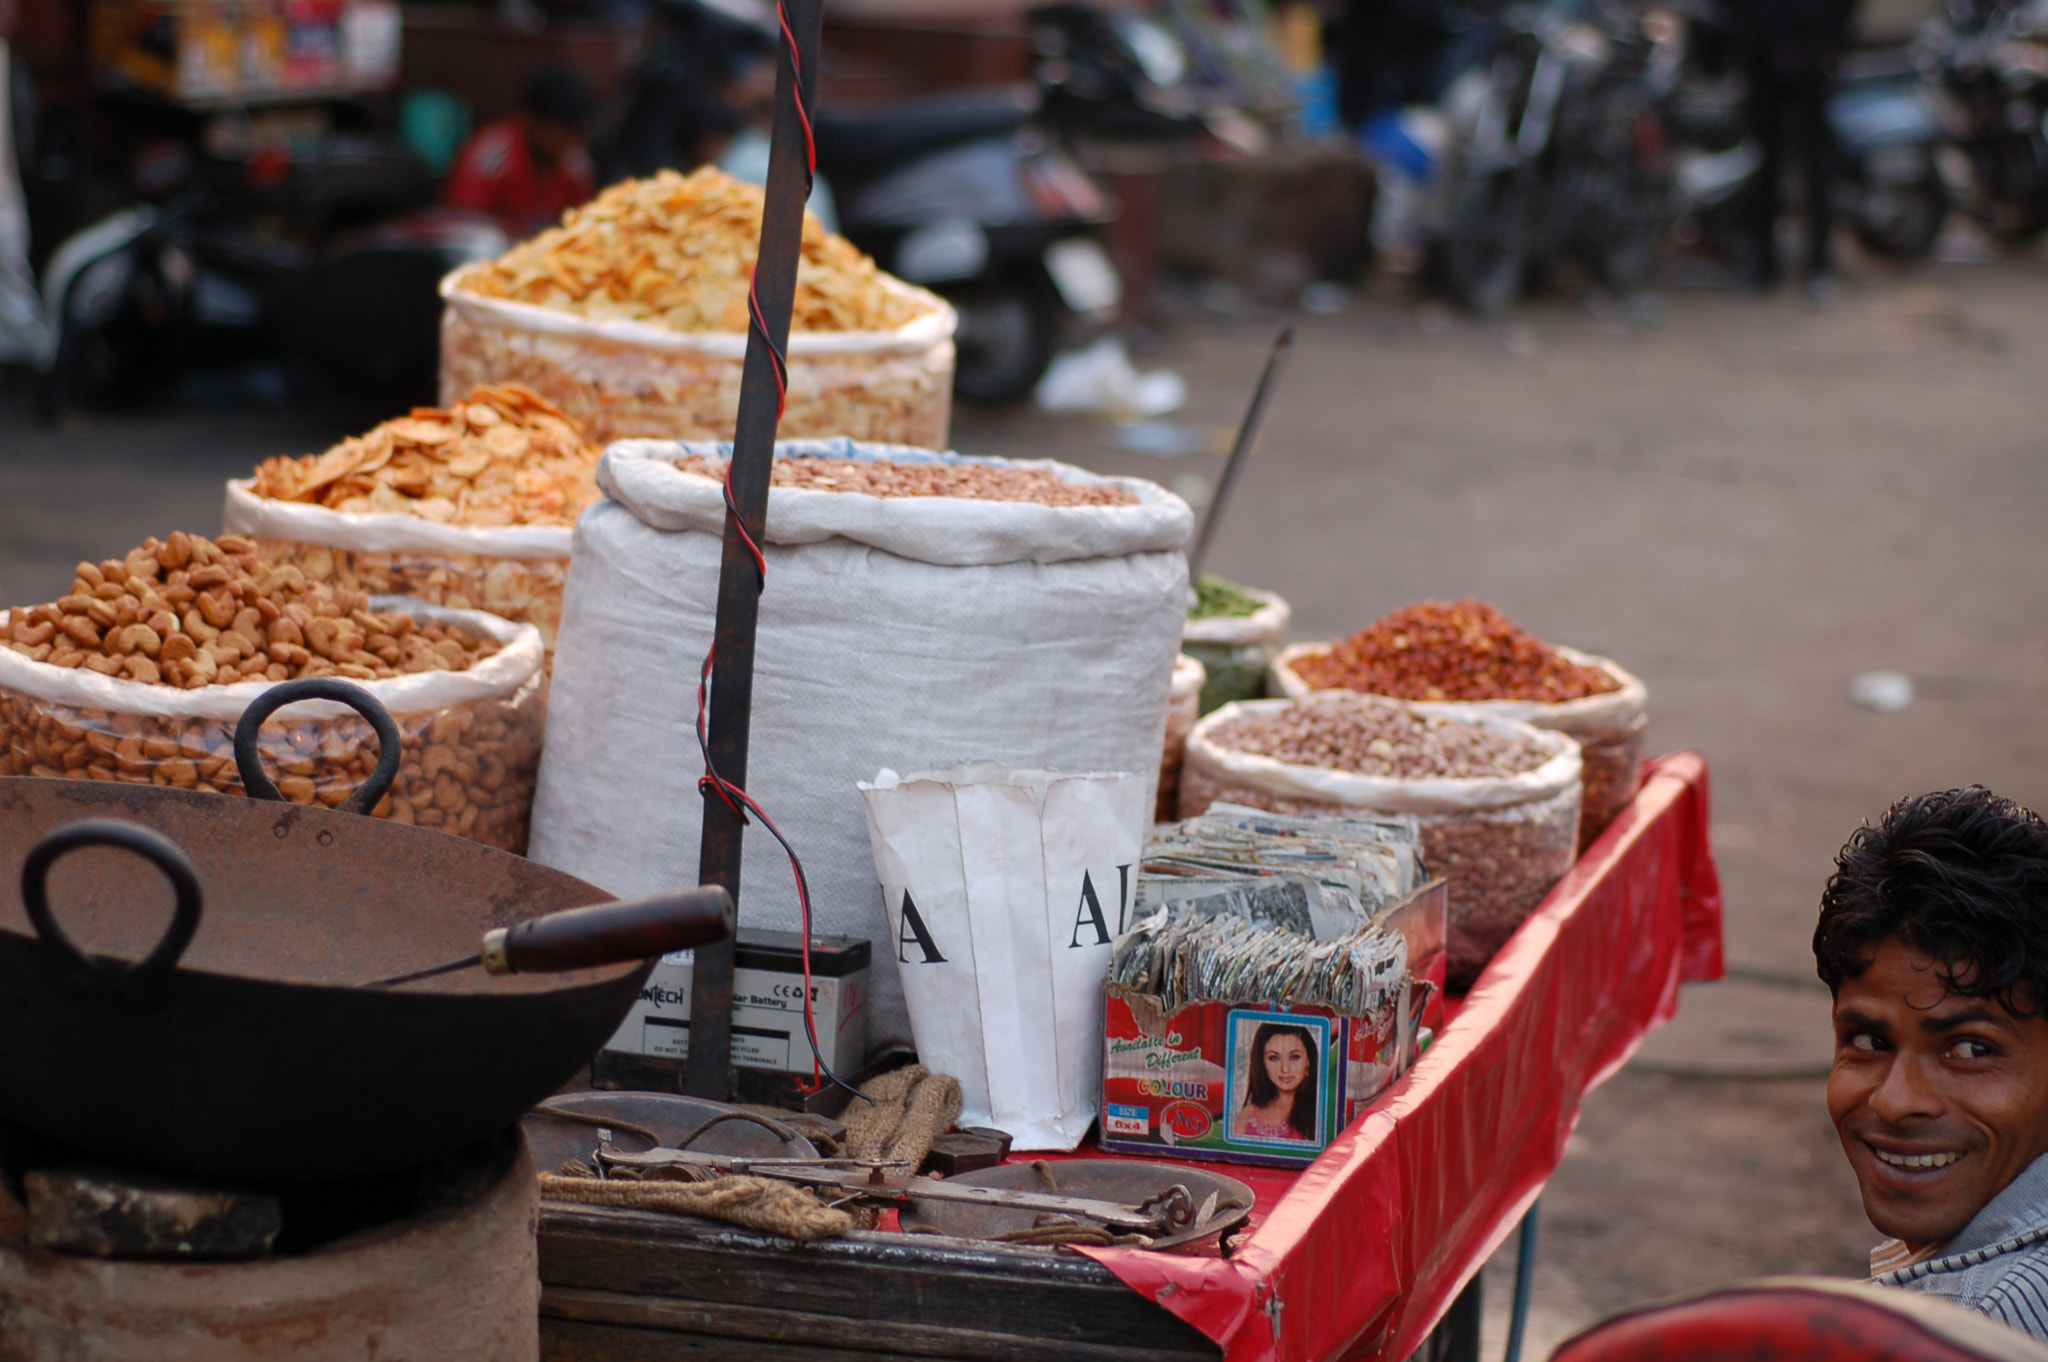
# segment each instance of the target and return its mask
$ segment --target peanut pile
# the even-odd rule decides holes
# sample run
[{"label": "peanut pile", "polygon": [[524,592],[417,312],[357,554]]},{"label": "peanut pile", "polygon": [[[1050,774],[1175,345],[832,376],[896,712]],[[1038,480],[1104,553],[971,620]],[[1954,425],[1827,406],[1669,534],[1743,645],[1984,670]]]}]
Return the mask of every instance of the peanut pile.
[{"label": "peanut pile", "polygon": [[[772,486],[859,493],[880,498],[940,497],[1029,503],[1055,507],[1136,505],[1138,499],[1125,488],[1103,484],[1066,484],[1049,471],[975,464],[910,463],[825,458],[776,458],[772,472]],[[725,478],[726,461],[693,454],[674,462],[680,470],[719,480]]]},{"label": "peanut pile", "polygon": [[1306,654],[1292,661],[1294,672],[1313,688],[1353,690],[1407,700],[1440,701],[1522,700],[1556,704],[1617,690],[1619,684],[1602,669],[1572,663],[1546,644],[1521,630],[1491,605],[1468,597],[1454,603],[1424,602],[1395,611],[1321,653]]},{"label": "peanut pile", "polygon": [[440,622],[419,623],[407,614],[371,612],[365,595],[310,580],[296,566],[267,564],[250,540],[226,534],[215,540],[175,531],[165,542],[152,537],[124,558],[79,563],[70,593],[57,602],[0,613],[0,639],[32,660],[143,683],[193,689],[253,680],[281,681],[315,675],[371,680],[433,670],[464,670],[497,651],[497,645]]},{"label": "peanut pile", "polygon": [[1421,714],[1378,698],[1337,693],[1295,702],[1283,709],[1237,717],[1217,726],[1208,736],[1217,746],[1294,764],[1388,778],[1498,778],[1521,774],[1542,765],[1552,755],[1535,741],[1436,716]]},{"label": "peanut pile", "polygon": [[407,513],[435,522],[477,527],[567,524],[599,497],[594,475],[600,453],[559,409],[524,387],[506,384],[478,387],[451,409],[418,408],[315,456],[270,458],[257,467],[251,491],[260,498],[313,504],[344,513]]},{"label": "peanut pile", "polygon": [[[400,823],[434,827],[504,850],[523,852],[543,733],[545,685],[537,678],[511,697],[479,700],[433,712],[393,715],[401,734],[402,759],[396,781],[373,813]],[[234,721],[152,716],[57,704],[0,689],[0,775],[85,779],[244,794],[233,750]],[[378,740],[366,722],[352,715],[330,720],[296,720],[289,709],[260,730],[259,745],[266,769],[288,802],[336,807],[369,777],[378,760]]]}]

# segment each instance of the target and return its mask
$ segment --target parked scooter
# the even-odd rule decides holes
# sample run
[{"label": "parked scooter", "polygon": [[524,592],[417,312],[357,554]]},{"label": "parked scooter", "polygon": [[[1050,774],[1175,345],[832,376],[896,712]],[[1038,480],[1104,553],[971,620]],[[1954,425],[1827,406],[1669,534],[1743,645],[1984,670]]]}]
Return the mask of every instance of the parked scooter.
[{"label": "parked scooter", "polygon": [[438,351],[438,279],[452,267],[501,253],[510,241],[490,220],[439,209],[405,215],[316,252],[296,240],[257,229],[234,211],[168,148],[158,153],[162,163],[136,185],[142,201],[112,213],[58,245],[40,281],[49,344],[39,360],[44,415],[54,420],[75,406],[133,406],[164,398],[186,374],[272,361],[352,387],[377,386],[410,398],[430,393]]},{"label": "parked scooter", "polygon": [[1206,130],[1209,113],[1186,94],[1184,55],[1172,34],[1133,11],[1102,12],[1085,5],[1063,4],[1032,12],[1035,88],[932,97],[872,110],[820,109],[816,119],[819,165],[834,187],[842,232],[894,273],[940,292],[960,311],[955,391],[971,400],[1006,403],[1031,393],[1058,348],[1083,341],[1113,320],[1122,296],[1121,280],[1100,239],[1115,212],[1109,197],[1068,151],[1074,140],[1155,141],[1192,138]]},{"label": "parked scooter", "polygon": [[1935,25],[1924,47],[1925,62],[1941,89],[1944,122],[1969,164],[1968,210],[1992,235],[2009,242],[2031,241],[2048,229],[2048,4],[2002,4],[1991,0],[1951,0],[1947,23]]},{"label": "parked scooter", "polygon": [[1487,69],[1484,91],[1459,154],[1441,251],[1444,275],[1453,295],[1478,314],[1499,314],[1518,296],[1530,265],[1566,255],[1579,257],[1603,283],[1619,291],[1635,288],[1648,273],[1664,223],[1668,196],[1658,108],[1661,76],[1657,45],[1634,15],[1584,0],[1511,5],[1501,20],[1501,38]]}]

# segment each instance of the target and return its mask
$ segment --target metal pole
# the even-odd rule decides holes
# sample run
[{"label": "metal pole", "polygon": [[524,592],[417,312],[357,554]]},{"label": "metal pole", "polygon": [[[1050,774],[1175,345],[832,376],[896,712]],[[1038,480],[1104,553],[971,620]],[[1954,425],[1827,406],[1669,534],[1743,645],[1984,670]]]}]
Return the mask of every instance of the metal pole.
[{"label": "metal pole", "polygon": [[1524,1340],[1532,1290],[1537,1238],[1539,1200],[1531,1205],[1519,1227],[1516,1271],[1514,1280],[1509,1331],[1503,1362],[1519,1362]]},{"label": "metal pole", "polygon": [[1285,355],[1293,343],[1293,328],[1285,325],[1276,335],[1268,358],[1202,525],[1197,542],[1189,558],[1188,568],[1191,579],[1199,572],[1262,420],[1263,412]]},{"label": "metal pole", "polygon": [[[808,182],[806,129],[798,104],[798,64],[807,108],[815,87],[824,0],[783,0],[782,7],[800,59],[794,66],[786,42],[779,50],[770,160],[754,286],[769,338],[749,329],[730,474],[733,501],[756,543],[762,538],[781,398],[773,350],[786,354]],[[710,757],[719,775],[736,786],[745,787],[760,580],[753,555],[729,507],[723,544],[708,725]],[[718,1101],[729,1099],[734,945],[732,939],[695,951],[685,1092]],[[722,884],[739,903],[743,831],[741,819],[714,789],[704,797],[699,882]]]}]

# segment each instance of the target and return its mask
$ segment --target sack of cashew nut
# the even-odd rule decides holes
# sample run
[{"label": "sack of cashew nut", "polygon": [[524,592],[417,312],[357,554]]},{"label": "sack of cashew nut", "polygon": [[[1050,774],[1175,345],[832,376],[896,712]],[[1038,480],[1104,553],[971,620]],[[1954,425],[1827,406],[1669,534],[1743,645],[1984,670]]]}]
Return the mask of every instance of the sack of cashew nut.
[{"label": "sack of cashew nut", "polygon": [[[444,278],[440,390],[444,403],[480,384],[519,382],[555,403],[600,444],[623,438],[731,439],[733,435],[747,338],[747,292],[759,239],[762,191],[708,167],[685,177],[670,171],[618,184],[499,259],[467,267]],[[779,430],[784,437],[835,436],[943,447],[948,437],[957,315],[941,298],[882,273],[872,261],[807,215],[788,348],[788,388]]]},{"label": "sack of cashew nut", "polygon": [[[1185,502],[1148,481],[1100,477],[1056,462],[981,459],[844,440],[781,443],[767,508],[747,787],[800,853],[815,910],[814,931],[867,937],[892,962],[900,952],[887,924],[857,783],[883,769],[941,769],[971,758],[1036,770],[1144,772],[1146,808],[1165,739],[1168,693],[1186,600],[1185,546],[1194,518]],[[608,496],[578,522],[530,855],[618,894],[688,880],[697,873],[703,765],[692,730],[699,673],[712,637],[725,514],[720,481],[729,446],[628,440],[609,447],[597,475]],[[749,922],[775,929],[799,924],[789,866],[771,838],[749,834],[743,870]],[[870,1040],[910,1039],[901,985],[894,969],[876,969]]]},{"label": "sack of cashew nut", "polygon": [[[280,682],[309,676],[337,676],[363,688],[387,708],[401,731],[402,757],[396,781],[373,812],[395,821],[435,827],[505,850],[523,851],[545,720],[546,684],[538,631],[481,612],[452,610],[310,583],[295,566],[265,564],[247,539],[173,535],[167,545],[151,540],[124,558],[80,564],[70,592],[59,601],[0,613],[0,775],[104,780],[243,794],[232,738],[245,707]],[[377,740],[366,722],[337,702],[311,701],[284,709],[261,730],[259,747],[271,778],[291,802],[337,806],[377,765]]]},{"label": "sack of cashew nut", "polygon": [[223,520],[226,531],[254,539],[267,559],[297,565],[309,578],[376,595],[398,595],[459,609],[478,609],[537,627],[550,650],[558,628],[574,518],[599,496],[594,479],[599,450],[553,405],[516,385],[477,388],[447,410],[417,409],[314,457],[266,459],[250,478],[228,482]]}]

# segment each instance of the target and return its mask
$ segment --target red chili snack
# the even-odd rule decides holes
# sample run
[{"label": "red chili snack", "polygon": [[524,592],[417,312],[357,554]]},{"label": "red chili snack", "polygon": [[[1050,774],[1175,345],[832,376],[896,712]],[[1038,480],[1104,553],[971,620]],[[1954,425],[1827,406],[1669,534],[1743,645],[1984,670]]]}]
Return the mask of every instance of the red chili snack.
[{"label": "red chili snack", "polygon": [[1303,654],[1291,663],[1296,675],[1316,689],[1346,689],[1412,701],[1465,701],[1518,700],[1559,703],[1617,690],[1619,684],[1602,669],[1571,662],[1484,602],[1468,597],[1454,603],[1424,602],[1397,610],[1323,652]]}]

